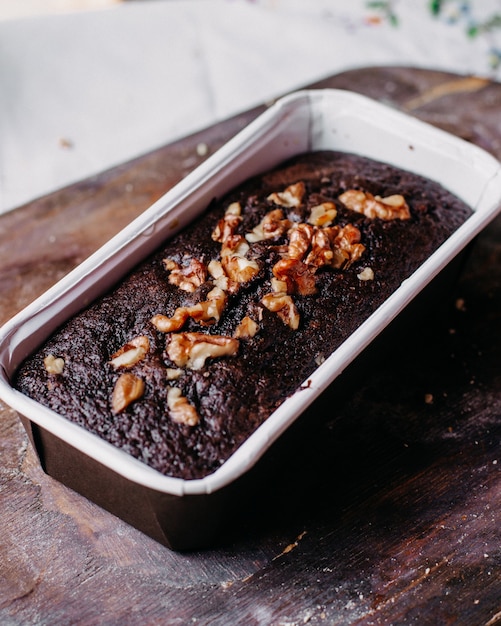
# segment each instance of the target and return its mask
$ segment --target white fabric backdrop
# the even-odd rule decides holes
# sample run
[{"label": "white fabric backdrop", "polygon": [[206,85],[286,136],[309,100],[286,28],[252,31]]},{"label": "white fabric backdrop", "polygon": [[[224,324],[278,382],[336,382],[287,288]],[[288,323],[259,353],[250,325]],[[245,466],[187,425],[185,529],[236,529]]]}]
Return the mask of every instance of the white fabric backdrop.
[{"label": "white fabric backdrop", "polygon": [[[494,19],[489,29],[484,21],[501,13],[501,0],[445,1],[439,14],[432,16],[429,0],[403,0],[376,4],[360,0],[183,0],[145,0],[120,4],[105,10],[0,21],[0,213],[46,193],[108,168],[285,92],[343,70],[370,65],[409,65],[500,78],[501,30]],[[467,37],[466,28],[484,24],[475,37]]]}]

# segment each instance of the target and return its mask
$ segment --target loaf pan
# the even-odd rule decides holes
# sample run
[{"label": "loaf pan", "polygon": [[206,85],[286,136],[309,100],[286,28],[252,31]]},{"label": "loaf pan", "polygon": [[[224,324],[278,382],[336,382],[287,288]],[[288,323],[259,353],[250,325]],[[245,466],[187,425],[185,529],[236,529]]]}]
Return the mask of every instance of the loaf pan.
[{"label": "loaf pan", "polygon": [[[232,503],[236,484],[256,466],[270,446],[382,331],[454,259],[499,212],[501,201],[501,163],[478,147],[363,96],[342,90],[302,90],[279,100],[110,241],[0,329],[0,397],[19,414],[45,472],[172,549],[192,549],[211,545]],[[220,197],[244,180],[269,169],[297,153],[326,149],[346,151],[381,160],[435,180],[475,209],[472,216],[310,376],[306,384],[279,407],[216,472],[201,479],[187,480],[165,476],[110,444],[15,390],[10,382],[21,362],[50,336],[61,324],[110,288],[166,240],[199,215],[215,197]]]}]

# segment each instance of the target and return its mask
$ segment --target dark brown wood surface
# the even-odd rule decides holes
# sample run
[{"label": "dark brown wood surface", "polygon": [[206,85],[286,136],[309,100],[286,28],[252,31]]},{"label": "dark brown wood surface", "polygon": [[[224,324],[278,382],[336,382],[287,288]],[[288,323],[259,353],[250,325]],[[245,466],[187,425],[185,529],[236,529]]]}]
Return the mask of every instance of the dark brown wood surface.
[{"label": "dark brown wood surface", "polygon": [[[501,623],[501,221],[498,217],[479,237],[446,300],[434,296],[441,313],[422,320],[407,315],[398,346],[390,342],[375,358],[358,361],[349,385],[337,385],[279,441],[257,479],[260,483],[216,546],[204,551],[176,554],[43,474],[15,412],[0,403],[0,624],[243,624],[247,625],[354,624],[449,624],[492,626]],[[0,323],[7,320],[129,222],[201,161],[200,145],[213,152],[260,112],[260,107],[118,167],[0,216]],[[501,159],[501,85],[478,78],[405,68],[374,68],[351,71],[320,82],[317,87],[340,87],[364,93],[472,141]],[[427,312],[434,313],[433,298]]]}]

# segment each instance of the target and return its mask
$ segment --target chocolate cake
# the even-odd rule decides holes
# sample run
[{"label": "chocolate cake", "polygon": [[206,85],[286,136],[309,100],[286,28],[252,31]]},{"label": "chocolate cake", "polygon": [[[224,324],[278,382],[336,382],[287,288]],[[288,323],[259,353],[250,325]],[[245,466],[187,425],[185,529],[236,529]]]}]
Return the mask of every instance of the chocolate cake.
[{"label": "chocolate cake", "polygon": [[165,474],[186,479],[200,478],[216,470],[288,395],[292,394],[311,374],[472,212],[466,205],[436,183],[400,169],[356,155],[327,151],[299,155],[272,171],[245,182],[222,199],[215,200],[201,218],[166,243],[111,291],[63,325],[40,349],[23,363],[16,375],[15,386],[24,393]]}]

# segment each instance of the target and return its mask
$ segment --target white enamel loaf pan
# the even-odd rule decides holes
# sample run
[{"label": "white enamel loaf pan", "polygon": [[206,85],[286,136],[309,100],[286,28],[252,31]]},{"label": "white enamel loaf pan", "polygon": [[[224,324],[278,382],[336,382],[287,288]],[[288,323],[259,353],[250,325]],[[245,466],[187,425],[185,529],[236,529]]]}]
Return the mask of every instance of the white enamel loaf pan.
[{"label": "white enamel loaf pan", "polygon": [[[257,463],[267,449],[377,335],[411,302],[414,298],[499,212],[501,201],[501,164],[486,152],[466,142],[362,96],[341,90],[300,91],[278,101],[104,246],[0,329],[0,397],[19,413],[46,472],[166,545],[181,549],[205,545],[210,539],[224,513],[223,503],[235,482]],[[214,197],[219,197],[250,176],[263,172],[296,153],[321,149],[334,149],[357,153],[402,167],[436,180],[475,209],[473,216],[439,248],[413,275],[314,372],[300,391],[288,398],[250,438],[212,476],[188,481],[163,475],[13,389],[11,378],[22,360],[37,348],[59,325],[112,286],[162,242],[200,214]]]}]

